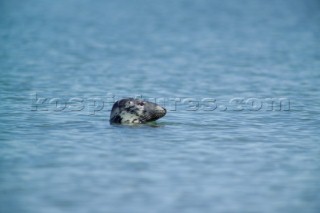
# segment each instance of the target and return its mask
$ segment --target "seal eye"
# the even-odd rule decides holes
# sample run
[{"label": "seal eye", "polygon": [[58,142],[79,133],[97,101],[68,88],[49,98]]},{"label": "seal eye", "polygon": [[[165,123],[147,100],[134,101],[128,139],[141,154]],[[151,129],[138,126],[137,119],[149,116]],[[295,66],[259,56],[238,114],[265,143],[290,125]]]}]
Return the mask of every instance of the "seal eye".
[{"label": "seal eye", "polygon": [[143,106],[145,105],[143,104],[145,103],[141,102],[139,103],[138,104],[138,105]]}]

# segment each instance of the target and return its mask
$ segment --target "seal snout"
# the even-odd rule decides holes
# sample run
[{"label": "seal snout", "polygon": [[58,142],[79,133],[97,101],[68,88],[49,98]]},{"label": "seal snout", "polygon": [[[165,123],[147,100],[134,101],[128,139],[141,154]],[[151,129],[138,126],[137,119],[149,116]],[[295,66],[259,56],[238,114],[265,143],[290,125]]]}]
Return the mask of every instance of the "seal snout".
[{"label": "seal snout", "polygon": [[158,105],[156,108],[156,110],[160,117],[159,118],[163,117],[163,115],[164,117],[167,111],[165,108]]},{"label": "seal snout", "polygon": [[151,102],[145,102],[145,109],[144,107],[145,114],[141,117],[145,117],[144,118],[146,122],[154,121],[166,115],[166,109],[163,107]]}]

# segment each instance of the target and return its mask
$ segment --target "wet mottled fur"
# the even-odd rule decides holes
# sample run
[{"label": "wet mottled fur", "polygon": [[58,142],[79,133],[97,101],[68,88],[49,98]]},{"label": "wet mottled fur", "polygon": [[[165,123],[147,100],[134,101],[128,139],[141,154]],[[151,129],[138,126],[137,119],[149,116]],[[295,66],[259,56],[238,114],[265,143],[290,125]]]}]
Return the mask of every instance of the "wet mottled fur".
[{"label": "wet mottled fur", "polygon": [[146,101],[130,98],[126,98],[128,99],[123,99],[118,101],[114,103],[110,116],[110,123],[113,124],[141,124],[149,122],[154,121],[162,117],[166,114],[166,109],[154,103]]}]

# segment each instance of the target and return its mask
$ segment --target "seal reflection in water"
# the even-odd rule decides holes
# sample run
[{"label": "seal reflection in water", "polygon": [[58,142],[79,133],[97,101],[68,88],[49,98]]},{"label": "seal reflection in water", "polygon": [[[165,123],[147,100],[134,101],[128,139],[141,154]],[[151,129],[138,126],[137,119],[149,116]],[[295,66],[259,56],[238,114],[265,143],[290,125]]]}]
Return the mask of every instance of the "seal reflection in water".
[{"label": "seal reflection in water", "polygon": [[166,114],[166,109],[154,103],[146,101],[130,98],[126,98],[128,99],[123,99],[118,101],[114,103],[110,116],[110,124],[143,124],[149,122],[154,121],[162,117]]}]

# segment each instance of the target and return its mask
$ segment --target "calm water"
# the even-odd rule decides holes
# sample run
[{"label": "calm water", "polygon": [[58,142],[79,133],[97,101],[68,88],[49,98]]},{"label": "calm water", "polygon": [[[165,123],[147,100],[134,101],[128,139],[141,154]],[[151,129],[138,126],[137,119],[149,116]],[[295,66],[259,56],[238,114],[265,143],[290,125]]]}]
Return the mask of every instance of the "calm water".
[{"label": "calm water", "polygon": [[[0,4],[0,77],[1,98],[0,119],[0,212],[5,213],[49,213],[72,212],[82,213],[181,212],[315,212],[320,212],[320,115],[320,3],[316,0],[241,0],[157,1],[137,0],[133,1],[45,0],[34,1],[2,0]],[[140,96],[144,98],[156,98],[168,108],[168,114],[154,125],[131,127],[110,126],[108,121],[112,101],[125,97]],[[217,102],[202,101],[199,108],[191,100],[202,100],[204,97]],[[180,97],[175,108],[173,100]],[[275,101],[272,109],[271,98]]]}]

